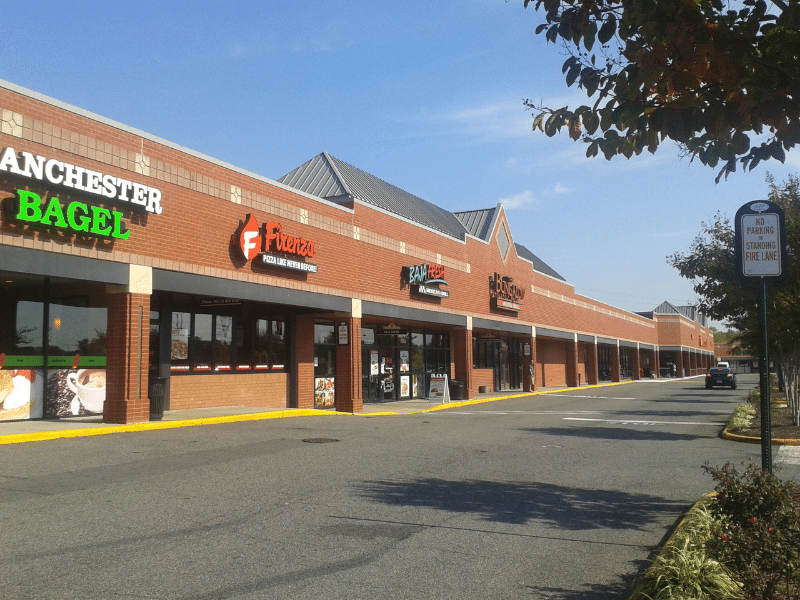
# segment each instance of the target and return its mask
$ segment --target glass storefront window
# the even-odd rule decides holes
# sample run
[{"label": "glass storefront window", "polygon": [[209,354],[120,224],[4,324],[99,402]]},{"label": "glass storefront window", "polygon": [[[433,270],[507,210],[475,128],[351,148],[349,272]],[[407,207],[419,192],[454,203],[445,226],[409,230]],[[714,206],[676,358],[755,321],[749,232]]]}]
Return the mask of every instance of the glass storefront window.
[{"label": "glass storefront window", "polygon": [[314,324],[314,383],[315,387],[314,398],[314,408],[326,408],[333,407],[335,403],[335,353],[336,349],[335,340],[335,329],[333,324],[318,323]]},{"label": "glass storefront window", "polygon": [[[216,303],[207,299],[195,300],[189,296],[183,296],[172,313],[172,320],[170,368],[173,373],[203,372],[226,373],[254,370],[265,371],[286,369],[287,355],[287,323],[283,316],[268,318],[253,318],[253,312],[264,312],[262,305],[228,302]],[[197,313],[193,309],[195,305],[203,310]]]},{"label": "glass storefront window", "polygon": [[424,345],[424,334],[421,332],[412,331],[411,336],[411,346],[415,348],[422,348]]},{"label": "glass storefront window", "polygon": [[[427,333],[420,330],[402,330],[398,333],[374,333],[375,328],[380,331],[379,326],[365,325],[362,329],[362,392],[365,402],[380,402],[416,398],[427,398],[428,373],[450,373],[449,356],[449,337],[447,333]],[[365,330],[369,331],[368,335],[363,334]]]},{"label": "glass storefront window", "polygon": [[2,272],[0,276],[0,308],[4,317],[0,322],[0,353],[4,357],[0,375],[0,420],[17,420],[46,417],[53,418],[102,413],[105,399],[107,311],[103,286],[86,282]]},{"label": "glass storefront window", "polygon": [[272,320],[271,351],[271,358],[272,368],[277,369],[281,369],[285,367],[286,358],[285,355],[286,349],[285,340],[285,324],[283,320]]},{"label": "glass storefront window", "polygon": [[369,345],[373,345],[375,342],[375,331],[373,327],[362,327],[361,333],[362,337],[362,344]]},{"label": "glass storefront window", "polygon": [[215,370],[220,371],[230,371],[232,368],[232,358],[233,322],[233,317],[229,316],[215,315],[214,357]]},{"label": "glass storefront window", "polygon": [[255,369],[269,369],[269,321],[265,319],[257,319],[255,330]]},{"label": "glass storefront window", "polygon": [[42,329],[44,310],[44,302],[18,301],[16,305],[16,319],[13,323],[8,321],[2,326],[4,331],[2,346],[7,355],[17,355],[22,356],[41,355],[43,351],[43,344]]},{"label": "glass storefront window", "polygon": [[189,370],[190,366],[189,341],[191,321],[191,313],[183,312],[173,312],[172,317],[171,340],[171,369],[174,371],[180,371]]},{"label": "glass storefront window", "polygon": [[160,346],[159,342],[160,332],[160,314],[155,311],[150,311],[150,318],[149,352],[148,367],[152,371],[151,376],[158,376],[157,370],[160,363]]},{"label": "glass storefront window", "polygon": [[207,314],[194,314],[193,332],[191,348],[191,355],[194,366],[194,370],[201,371],[207,371],[211,369],[212,351],[212,338],[213,330],[212,325],[213,319],[213,315]]},{"label": "glass storefront window", "polygon": [[[106,351],[106,309],[55,303],[51,303],[49,309],[48,336],[48,348],[50,356],[73,357],[77,354],[83,357],[105,357]],[[76,305],[84,302],[80,299],[76,299]],[[68,360],[70,366],[73,360]]]}]

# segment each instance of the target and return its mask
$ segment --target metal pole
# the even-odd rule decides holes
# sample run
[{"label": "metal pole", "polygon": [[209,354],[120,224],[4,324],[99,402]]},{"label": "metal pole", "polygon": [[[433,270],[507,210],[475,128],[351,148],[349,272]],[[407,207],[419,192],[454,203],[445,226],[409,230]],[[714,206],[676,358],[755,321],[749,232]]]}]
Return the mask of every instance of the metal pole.
[{"label": "metal pole", "polygon": [[760,384],[761,406],[761,434],[762,468],[772,474],[771,441],[771,426],[769,364],[768,350],[767,289],[766,279],[761,277],[761,299],[759,309],[759,314],[761,334],[760,339]]}]

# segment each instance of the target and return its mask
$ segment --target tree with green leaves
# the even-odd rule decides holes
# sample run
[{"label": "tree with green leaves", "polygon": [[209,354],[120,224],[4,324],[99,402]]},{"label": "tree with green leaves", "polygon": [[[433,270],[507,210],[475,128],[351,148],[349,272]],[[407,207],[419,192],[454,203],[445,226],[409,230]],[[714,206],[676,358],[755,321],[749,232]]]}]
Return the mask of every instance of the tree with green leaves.
[{"label": "tree with green leaves", "polygon": [[535,29],[550,42],[561,42],[569,55],[562,67],[567,86],[578,85],[595,103],[574,108],[549,108],[526,99],[525,104],[534,111],[533,127],[552,137],[566,127],[571,138],[588,142],[587,157],[602,153],[606,160],[618,155],[628,158],[645,150],[653,153],[666,138],[676,142],[686,154],[710,167],[722,166],[716,181],[736,170],[738,162],[747,170],[768,159],[784,162],[786,153],[800,141],[800,0],[744,0],[737,2],[717,0],[523,0],[526,8],[533,2],[537,11],[544,11],[545,22]]},{"label": "tree with green leaves", "polygon": [[[686,253],[676,253],[666,259],[669,264],[679,270],[681,276],[690,280],[700,301],[700,310],[713,320],[722,321],[739,332],[737,342],[744,347],[758,348],[758,304],[761,295],[755,290],[739,286],[735,274],[734,228],[727,217],[718,213],[710,223],[702,223],[701,230]],[[800,269],[798,263],[800,256],[800,178],[796,175],[779,184],[768,176],[769,192],[768,199],[783,208],[786,219],[786,237],[788,260],[786,282],[778,286],[771,286],[768,291],[769,338],[770,354],[780,366],[785,390],[795,425],[800,425]]]}]

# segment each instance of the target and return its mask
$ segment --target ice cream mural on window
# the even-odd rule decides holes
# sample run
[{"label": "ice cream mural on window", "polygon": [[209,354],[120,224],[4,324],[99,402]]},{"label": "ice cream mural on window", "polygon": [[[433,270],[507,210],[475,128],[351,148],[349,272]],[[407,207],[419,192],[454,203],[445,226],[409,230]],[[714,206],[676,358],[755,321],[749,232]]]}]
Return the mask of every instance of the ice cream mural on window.
[{"label": "ice cream mural on window", "polygon": [[[29,369],[5,369],[0,371],[0,420],[10,420],[36,418],[41,418],[43,413],[43,375],[41,370]],[[5,360],[5,354],[0,354],[0,370]]]}]

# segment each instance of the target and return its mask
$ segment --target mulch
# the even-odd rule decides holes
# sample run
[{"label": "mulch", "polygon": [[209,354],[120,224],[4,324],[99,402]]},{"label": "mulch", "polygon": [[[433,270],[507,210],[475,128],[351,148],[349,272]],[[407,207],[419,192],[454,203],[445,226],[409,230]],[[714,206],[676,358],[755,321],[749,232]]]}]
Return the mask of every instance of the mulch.
[{"label": "mulch", "polygon": [[[785,404],[773,405],[770,417],[770,424],[771,438],[774,440],[800,440],[800,426],[793,425],[791,412]],[[737,435],[760,438],[761,434],[761,415],[759,409],[759,414],[754,418],[749,428],[735,431]]]}]

